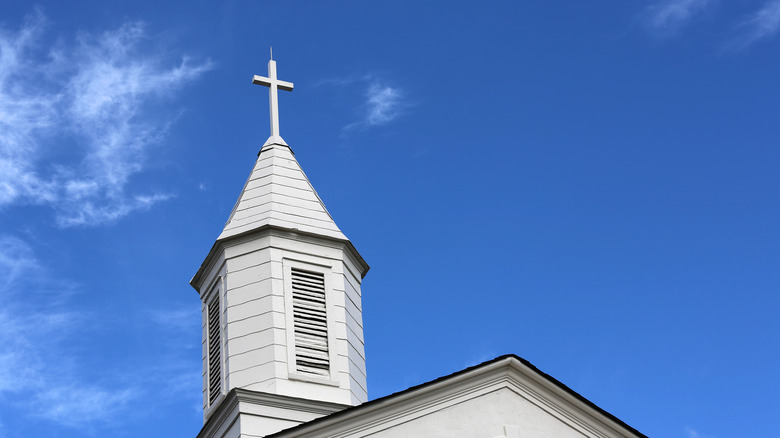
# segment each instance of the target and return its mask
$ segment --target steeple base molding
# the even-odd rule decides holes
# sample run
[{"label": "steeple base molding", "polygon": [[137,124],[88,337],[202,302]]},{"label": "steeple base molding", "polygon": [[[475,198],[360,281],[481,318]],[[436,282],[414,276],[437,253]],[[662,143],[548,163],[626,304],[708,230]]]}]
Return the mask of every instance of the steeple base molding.
[{"label": "steeple base molding", "polygon": [[349,407],[348,405],[312,400],[234,388],[226,396],[222,403],[213,411],[196,438],[228,438],[251,437],[264,437],[280,431],[342,410]]}]

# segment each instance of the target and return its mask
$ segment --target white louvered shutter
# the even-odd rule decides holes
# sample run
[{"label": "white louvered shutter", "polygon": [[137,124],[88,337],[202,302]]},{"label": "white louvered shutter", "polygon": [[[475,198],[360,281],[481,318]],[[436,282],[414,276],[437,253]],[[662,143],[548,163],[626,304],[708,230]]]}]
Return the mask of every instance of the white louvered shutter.
[{"label": "white louvered shutter", "polygon": [[218,295],[209,303],[208,308],[208,359],[209,405],[211,405],[221,393],[221,354],[220,307],[220,303]]},{"label": "white louvered shutter", "polygon": [[324,274],[291,268],[294,324],[296,370],[301,373],[328,378],[330,365],[329,360],[327,324],[325,279]]}]

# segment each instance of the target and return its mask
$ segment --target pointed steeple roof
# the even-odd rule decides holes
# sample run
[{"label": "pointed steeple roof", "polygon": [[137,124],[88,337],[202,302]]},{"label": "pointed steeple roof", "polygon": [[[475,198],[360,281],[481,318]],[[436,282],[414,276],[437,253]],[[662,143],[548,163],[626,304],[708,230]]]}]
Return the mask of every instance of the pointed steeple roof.
[{"label": "pointed steeple roof", "polygon": [[289,148],[283,141],[273,142],[269,139],[260,151],[256,163],[218,240],[225,239],[266,226],[271,226],[329,237],[341,240],[348,240],[335,223]]}]

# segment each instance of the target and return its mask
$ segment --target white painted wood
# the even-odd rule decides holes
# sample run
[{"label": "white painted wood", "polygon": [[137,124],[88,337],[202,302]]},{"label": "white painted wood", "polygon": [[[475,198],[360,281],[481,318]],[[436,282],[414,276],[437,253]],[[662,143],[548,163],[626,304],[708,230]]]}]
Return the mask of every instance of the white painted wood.
[{"label": "white painted wood", "polygon": [[293,164],[292,160],[283,160],[283,162],[263,158],[257,160],[256,165],[251,175],[249,180],[253,181],[260,178],[269,177],[274,175],[287,178],[295,179],[303,181],[307,181],[305,176],[301,170]]},{"label": "white painted wood", "polygon": [[349,374],[350,378],[354,380],[363,391],[363,392],[367,392],[366,383],[366,377],[364,365],[362,362],[360,366],[351,360],[348,360],[348,366]]},{"label": "white painted wood", "polygon": [[[284,307],[284,297],[273,295],[267,295],[252,300],[246,301],[238,305],[234,305],[227,308],[227,317],[231,324],[235,324],[241,321],[247,320],[261,316],[273,311],[272,309],[278,309]],[[257,327],[256,330],[262,330],[262,327]],[[233,334],[233,336],[238,336],[238,334]]]},{"label": "white painted wood", "polygon": [[366,400],[367,398],[367,394],[352,391],[351,395],[351,399],[350,400],[352,405],[357,405],[361,404],[361,400],[365,398]]},{"label": "white painted wood", "polygon": [[272,192],[266,192],[255,197],[248,193],[237,212],[245,211],[251,208],[269,204],[287,205],[311,211],[318,211],[319,204],[315,201],[295,197],[291,196],[287,196]]},{"label": "white painted wood", "polygon": [[294,378],[284,380],[280,379],[276,382],[279,393],[291,393],[306,394],[306,399],[318,401],[325,401],[348,405],[350,398],[350,392],[342,388],[335,384],[328,385],[319,383],[314,385],[311,382]]},{"label": "white painted wood", "polygon": [[[352,285],[346,286],[345,271],[346,248],[330,240],[322,241],[310,236],[302,236],[270,230],[252,239],[239,239],[224,248],[225,264],[227,336],[228,386],[266,391],[298,397],[331,401],[347,404],[366,400],[363,346],[357,335],[347,333],[363,329],[348,312],[360,314],[360,309],[345,294],[346,288],[357,294]],[[285,289],[284,266],[292,262],[311,268],[327,270],[328,299],[329,329],[330,343],[333,347],[331,379],[318,382],[310,377],[301,378],[290,373],[290,334]],[[359,375],[350,377],[350,369]],[[254,348],[254,343],[264,346]]]},{"label": "white painted wood", "polygon": [[241,390],[237,390],[225,400],[226,405],[215,414],[199,433],[197,438],[228,437],[262,437],[299,424],[310,422],[318,418],[345,409],[347,405],[322,402],[301,400],[260,392]]},{"label": "white painted wood", "polygon": [[276,279],[269,278],[269,279],[239,287],[231,290],[231,294],[228,298],[228,307],[230,308],[241,305],[246,302],[252,301],[262,297],[274,294],[275,289],[274,284]]},{"label": "white painted wood", "polygon": [[294,224],[289,221],[290,218],[278,218],[273,216],[265,218],[262,221],[250,222],[238,225],[235,224],[221,234],[221,239],[226,239],[244,234],[255,230],[262,227],[275,227],[279,229],[283,229],[295,232],[299,231],[310,234],[315,234],[340,240],[342,233],[339,231],[311,226],[307,224]]},{"label": "white painted wood", "polygon": [[325,229],[336,230],[331,219],[325,212],[312,210],[285,204],[272,202],[239,210],[235,213],[232,220],[237,226],[249,222],[257,221],[257,218],[261,216],[269,216],[273,217],[273,213],[284,213],[288,219],[292,224],[305,225],[310,225]]},{"label": "white painted wood", "polygon": [[[263,405],[263,412],[256,418],[236,414],[235,421],[241,436],[263,436],[277,430],[280,424],[293,424],[304,419],[292,415],[299,410],[326,402],[347,406],[367,401],[360,289],[361,279],[369,267],[335,223],[289,148],[279,135],[277,89],[293,85],[278,80],[275,75],[275,63],[270,62],[268,78],[256,76],[253,83],[269,86],[271,114],[271,136],[262,148],[220,236],[191,282],[206,303],[210,297],[208,291],[216,285],[220,287],[221,300],[224,394],[212,406],[204,402],[204,421],[220,410],[219,403],[228,403],[231,392],[247,389],[293,400],[306,400],[284,415],[269,414],[278,401]],[[294,306],[290,270],[292,266],[322,275],[325,287],[316,293],[325,297],[323,310],[308,296],[304,286],[297,285]],[[208,348],[203,342],[204,379],[208,378]],[[205,318],[202,325],[204,340],[209,335]],[[205,429],[217,431],[209,425]]]},{"label": "white painted wood", "polygon": [[362,343],[356,343],[348,342],[349,348],[349,352],[348,356],[351,362],[356,365],[361,369],[363,375],[366,376],[365,359],[365,355]]},{"label": "white painted wood", "polygon": [[260,382],[274,379],[276,364],[274,360],[270,360],[265,362],[257,364],[253,366],[229,372],[229,384],[231,388],[240,388],[260,390],[262,388],[253,388],[252,385]]},{"label": "white painted wood", "polygon": [[356,379],[350,377],[351,381],[350,389],[351,387],[351,393],[352,403],[358,404],[363,403],[359,400],[366,400],[368,396],[367,393]]},{"label": "white painted wood", "polygon": [[232,289],[245,286],[251,284],[261,282],[270,278],[271,270],[270,262],[249,266],[245,269],[232,271],[226,276],[226,281]]},{"label": "white painted wood", "polygon": [[[224,255],[226,259],[226,264],[228,272],[233,273],[256,266],[261,266],[266,267],[272,264],[269,247],[271,238],[266,238],[250,243],[236,244],[224,247]],[[250,257],[240,257],[260,250],[262,253],[254,254]]]},{"label": "white painted wood", "polygon": [[557,418],[546,414],[543,410],[508,389],[504,388],[484,395],[477,399],[468,400],[455,405],[449,406],[425,417],[415,419],[367,436],[380,436],[384,438],[406,438],[410,436],[417,436],[449,438],[453,436],[470,437],[504,437],[504,426],[508,424],[523,424],[522,436],[544,436],[560,438],[582,438],[586,435]]},{"label": "white painted wood", "polygon": [[[242,336],[229,337],[228,342],[228,348],[231,354],[238,354],[256,349],[260,346],[263,346],[275,344],[285,346],[286,338],[283,329],[273,327],[258,331]],[[234,335],[230,332],[229,336]]]},{"label": "white painted wood", "polygon": [[[357,321],[362,321],[362,312],[357,308],[352,308],[352,311],[346,311],[344,321],[349,331],[353,334],[357,335],[357,338],[362,345],[363,341],[363,326]],[[352,307],[352,302],[348,300],[348,301]],[[351,337],[346,339],[352,339]]]},{"label": "white painted wood", "polygon": [[351,275],[345,275],[345,288],[344,288],[347,298],[352,302],[354,306],[362,309],[362,298],[358,292],[360,287],[360,283],[353,283],[350,279]]},{"label": "white painted wood", "polygon": [[[321,200],[296,161],[289,148],[277,145],[267,145],[262,149],[257,162],[220,237],[222,239],[272,224],[289,229],[297,229],[346,240],[346,238],[336,226]],[[252,200],[262,197],[266,200],[262,204]]]},{"label": "white painted wood", "polygon": [[[274,167],[274,173],[269,174],[262,177],[251,176],[246,185],[245,191],[256,190],[261,191],[265,191],[269,189],[273,186],[278,186],[291,188],[303,191],[308,191],[313,190],[307,180],[282,176],[275,173],[276,169]],[[290,172],[289,169],[283,169],[287,172]]]},{"label": "white painted wood", "polygon": [[227,329],[230,337],[239,337],[258,332],[260,329],[269,327],[278,328],[285,328],[285,316],[284,312],[269,310],[264,313],[235,321],[228,322]]},{"label": "white painted wood", "polygon": [[394,438],[422,437],[445,438],[455,437],[476,438],[558,437],[565,438],[641,438],[640,434],[596,408],[537,370],[510,356],[366,405],[351,409],[336,416],[281,432],[277,438],[332,438],[371,437]]},{"label": "white painted wood", "polygon": [[[263,171],[263,169],[272,168],[277,168],[298,171],[300,168],[294,160],[286,156],[282,157],[277,155],[269,154],[265,154],[257,159],[253,168],[253,171]],[[269,146],[270,149],[273,146]]]},{"label": "white painted wood", "polygon": [[[354,250],[346,241],[325,235],[303,234],[266,227],[241,236],[218,241],[215,247],[222,262],[220,276],[210,273],[196,277],[202,288],[206,280],[219,277],[224,284],[225,354],[225,390],[239,388],[316,401],[327,401],[346,405],[365,402],[367,398],[361,309],[356,303],[360,303],[360,280],[355,278],[354,271],[360,269],[355,264]],[[301,374],[295,367],[294,333],[289,299],[287,270],[293,265],[325,274],[330,372],[327,378]],[[281,210],[303,212],[301,207],[287,206]],[[242,429],[242,437],[252,433]],[[284,214],[271,210],[270,215]],[[207,407],[206,418],[213,409]]]},{"label": "white painted wood", "polygon": [[[346,299],[344,302],[346,313],[348,315],[354,319],[356,323],[358,319],[363,319],[358,315],[361,315],[361,311],[355,304],[352,300]],[[346,323],[346,318],[345,321]]]},{"label": "white painted wood", "polygon": [[276,61],[270,60],[268,64],[268,77],[264,77],[256,75],[253,78],[253,84],[263,85],[269,87],[269,107],[271,126],[271,137],[269,141],[276,138],[282,142],[279,132],[278,94],[277,89],[288,91],[293,91],[293,83],[279,80],[277,79],[276,70]]},{"label": "white painted wood", "polygon": [[[230,365],[230,371],[231,375],[268,363],[277,361],[286,354],[286,345],[267,345],[247,351],[235,354],[232,351],[228,357]],[[267,377],[272,377],[272,374]]]},{"label": "white painted wood", "polygon": [[348,337],[351,333],[351,335],[355,336],[357,340],[362,344],[364,343],[363,330],[361,324],[357,322],[356,318],[350,314],[346,319],[346,326],[348,329]]}]

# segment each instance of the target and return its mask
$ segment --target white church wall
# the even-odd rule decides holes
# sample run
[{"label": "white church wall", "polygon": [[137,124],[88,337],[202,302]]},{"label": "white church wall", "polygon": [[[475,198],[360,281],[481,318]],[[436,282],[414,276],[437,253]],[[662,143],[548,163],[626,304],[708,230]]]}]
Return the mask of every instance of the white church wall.
[{"label": "white church wall", "polygon": [[[222,352],[224,364],[223,392],[235,387],[353,405],[367,401],[366,376],[362,324],[359,268],[343,242],[321,239],[304,234],[267,229],[261,232],[232,239],[222,245],[219,265],[214,261],[200,281],[201,285],[223,281],[224,288],[222,300],[224,335]],[[296,367],[290,290],[286,290],[285,270],[293,266],[323,272],[327,280],[327,306],[330,377],[322,379],[297,373]],[[204,308],[203,338],[204,384],[204,407],[208,409],[208,346],[205,341],[207,327]],[[201,294],[205,293],[205,286],[201,286]]]},{"label": "white church wall", "polygon": [[235,370],[229,374],[229,388],[241,388],[259,391],[266,391],[273,392],[271,390],[277,375],[277,371],[281,368],[275,361],[271,360],[261,363],[251,365],[247,368]]},{"label": "white church wall", "polygon": [[362,279],[357,263],[348,252],[344,260],[344,284],[346,311],[344,329],[340,334],[345,334],[344,339],[348,347],[347,354],[347,374],[346,378],[350,380],[350,386],[352,394],[352,404],[364,403],[368,400],[366,363],[363,326],[361,285]]},{"label": "white church wall", "polygon": [[515,438],[533,437],[538,438],[573,438],[594,437],[598,435],[585,433],[549,414],[538,406],[508,388],[504,388],[482,395],[478,398],[466,400],[404,422],[399,422],[385,429],[359,436],[390,438],[426,437],[431,438],[491,438],[506,437],[504,426],[512,426],[521,432]]},{"label": "white church wall", "polygon": [[393,438],[419,437],[446,438],[454,437],[463,438],[636,438],[642,435],[542,373],[526,362],[514,356],[506,356],[471,369],[345,411],[338,415],[282,432],[280,438],[372,437]]}]

